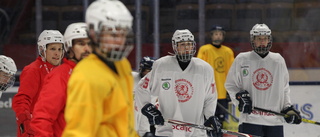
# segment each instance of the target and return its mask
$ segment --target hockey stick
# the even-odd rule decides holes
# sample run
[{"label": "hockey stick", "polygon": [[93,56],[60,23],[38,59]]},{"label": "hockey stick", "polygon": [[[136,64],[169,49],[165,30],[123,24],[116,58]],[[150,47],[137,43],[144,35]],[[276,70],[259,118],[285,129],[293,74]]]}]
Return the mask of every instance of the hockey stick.
[{"label": "hockey stick", "polygon": [[[271,110],[267,110],[262,108],[256,107],[254,107],[254,109],[265,112],[273,113],[273,114],[285,117],[289,117],[289,115],[277,112]],[[300,119],[304,122],[308,123],[317,124],[315,125],[320,125],[320,122],[309,120],[304,118]]]},{"label": "hockey stick", "polygon": [[[211,127],[207,127],[203,125],[199,125],[185,122],[177,120],[168,119],[167,122],[172,124],[186,126],[195,128],[205,130],[215,130]],[[237,132],[230,131],[222,129],[221,128],[222,133],[226,134],[233,135],[240,137],[258,137],[260,136],[256,136],[248,134]]]},{"label": "hockey stick", "polygon": [[219,107],[227,113],[233,118],[235,118],[233,119],[237,122],[239,122],[239,119],[228,111],[225,107],[218,102],[217,103],[218,107]]}]

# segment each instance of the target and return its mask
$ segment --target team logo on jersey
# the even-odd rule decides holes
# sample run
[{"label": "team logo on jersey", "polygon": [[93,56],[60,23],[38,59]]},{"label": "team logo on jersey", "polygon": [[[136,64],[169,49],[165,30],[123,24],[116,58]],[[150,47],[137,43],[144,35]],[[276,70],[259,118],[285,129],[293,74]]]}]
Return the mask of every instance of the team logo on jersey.
[{"label": "team logo on jersey", "polygon": [[166,90],[168,90],[170,87],[170,83],[169,82],[165,82],[162,84],[162,88]]},{"label": "team logo on jersey", "polygon": [[245,65],[243,66],[241,66],[241,73],[243,77],[247,77],[249,74],[249,66]]},{"label": "team logo on jersey", "polygon": [[271,73],[267,70],[264,68],[260,68],[255,71],[254,72],[252,78],[254,87],[259,90],[266,90],[271,86],[273,82],[273,78]]},{"label": "team logo on jersey", "polygon": [[244,77],[248,76],[249,72],[248,69],[244,69],[243,68],[242,73]]},{"label": "team logo on jersey", "polygon": [[179,102],[186,102],[191,99],[193,95],[194,89],[191,83],[185,79],[179,79],[175,81],[175,92]]},{"label": "team logo on jersey", "polygon": [[221,57],[219,57],[215,59],[214,63],[214,67],[217,72],[222,73],[226,70],[224,70],[225,63],[224,59]]}]

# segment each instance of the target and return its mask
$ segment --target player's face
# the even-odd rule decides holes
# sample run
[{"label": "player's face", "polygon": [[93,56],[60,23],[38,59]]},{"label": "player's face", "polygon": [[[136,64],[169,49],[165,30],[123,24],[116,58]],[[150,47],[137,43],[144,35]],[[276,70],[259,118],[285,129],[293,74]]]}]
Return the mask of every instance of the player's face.
[{"label": "player's face", "polygon": [[267,47],[267,46],[269,42],[269,36],[265,35],[260,35],[262,36],[255,36],[253,41],[255,46],[258,47]]},{"label": "player's face", "polygon": [[220,45],[224,38],[223,32],[218,30],[214,31],[213,31],[211,36],[212,42],[213,44]]},{"label": "player's face", "polygon": [[148,74],[151,70],[152,69],[145,69],[142,73],[142,77],[143,77]]},{"label": "player's face", "polygon": [[9,80],[12,76],[13,75],[10,75],[2,71],[0,71],[0,84],[7,84]]},{"label": "player's face", "polygon": [[105,28],[101,31],[100,36],[100,44],[102,48],[107,48],[107,51],[109,51],[114,48],[123,48],[124,45],[126,41],[126,39],[128,32],[122,29],[118,28],[117,28],[114,30],[111,29],[113,28]]},{"label": "player's face", "polygon": [[46,50],[46,61],[53,65],[55,65],[55,66],[60,64],[62,58],[63,50],[63,44],[59,43],[50,43],[52,44],[48,44]]},{"label": "player's face", "polygon": [[0,91],[5,91],[8,86],[8,83],[13,79],[11,78],[15,76],[6,73],[2,71],[0,71]]},{"label": "player's face", "polygon": [[194,49],[193,49],[194,47],[193,42],[188,41],[186,42],[178,42],[177,45],[177,50],[179,55],[181,55],[192,54],[192,53]]},{"label": "player's face", "polygon": [[80,60],[86,57],[91,53],[92,53],[92,45],[89,44],[91,43],[89,38],[83,38],[81,39],[75,39],[73,40],[73,44],[72,49],[75,55],[74,55],[77,60]]}]

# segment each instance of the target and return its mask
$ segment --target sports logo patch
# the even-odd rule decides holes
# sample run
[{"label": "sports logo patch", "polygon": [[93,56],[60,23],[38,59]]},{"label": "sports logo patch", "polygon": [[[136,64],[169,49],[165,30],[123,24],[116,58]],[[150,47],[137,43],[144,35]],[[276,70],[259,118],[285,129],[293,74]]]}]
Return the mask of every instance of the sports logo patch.
[{"label": "sports logo patch", "polygon": [[242,73],[244,77],[248,76],[249,72],[248,69],[244,69],[243,68]]},{"label": "sports logo patch", "polygon": [[170,87],[170,83],[169,82],[165,82],[162,84],[162,88],[166,90],[168,90]]},{"label": "sports logo patch", "polygon": [[175,92],[179,102],[186,102],[191,99],[193,95],[194,89],[191,83],[185,79],[179,79],[175,81]]},{"label": "sports logo patch", "polygon": [[252,78],[254,87],[259,90],[266,90],[271,86],[273,82],[273,78],[271,73],[267,70],[264,68],[260,68],[255,71],[254,72]]},{"label": "sports logo patch", "polygon": [[245,66],[241,66],[241,73],[242,77],[247,77],[249,74],[249,70],[250,70],[248,65],[243,65]]}]

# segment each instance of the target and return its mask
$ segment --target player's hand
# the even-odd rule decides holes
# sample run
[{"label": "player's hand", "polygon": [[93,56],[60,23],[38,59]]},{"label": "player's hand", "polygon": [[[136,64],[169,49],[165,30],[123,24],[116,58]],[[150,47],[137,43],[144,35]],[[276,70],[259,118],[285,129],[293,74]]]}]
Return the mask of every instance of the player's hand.
[{"label": "player's hand", "polygon": [[22,137],[34,137],[35,135],[34,129],[33,131],[32,128],[29,127],[28,130],[26,130],[23,134],[22,132]]},{"label": "player's hand", "polygon": [[285,117],[286,122],[290,124],[300,124],[302,120],[301,121],[301,116],[299,111],[294,108],[293,106],[288,106],[290,107],[287,107],[280,112],[287,115],[290,117]]},{"label": "player's hand", "polygon": [[34,131],[30,128],[31,114],[27,111],[26,111],[23,113],[18,115],[16,118],[18,126],[19,126],[20,134],[23,137],[33,137],[34,133]]},{"label": "player's hand", "polygon": [[252,103],[249,92],[245,90],[243,90],[239,91],[236,95],[236,98],[239,102],[238,108],[240,112],[245,113],[246,113],[250,114],[252,111]]},{"label": "player's hand", "polygon": [[141,113],[147,117],[150,125],[164,125],[164,120],[161,113],[153,104],[149,103],[147,104],[141,109]]},{"label": "player's hand", "polygon": [[205,121],[204,125],[208,127],[211,127],[215,130],[207,130],[207,133],[208,137],[222,137],[223,134],[221,130],[221,126],[222,126],[220,122],[219,123],[219,119],[215,116],[211,116],[210,118]]}]

